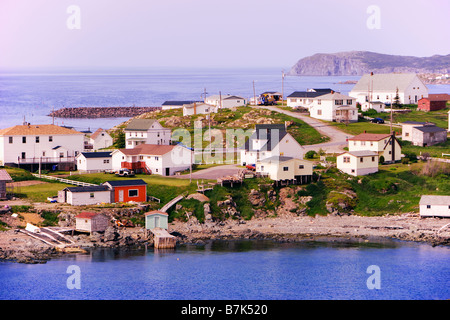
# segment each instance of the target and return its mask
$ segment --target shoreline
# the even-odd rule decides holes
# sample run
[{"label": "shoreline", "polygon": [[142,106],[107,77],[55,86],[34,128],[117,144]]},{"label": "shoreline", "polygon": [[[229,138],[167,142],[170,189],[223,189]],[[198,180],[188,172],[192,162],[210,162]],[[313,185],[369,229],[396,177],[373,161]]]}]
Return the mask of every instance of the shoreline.
[{"label": "shoreline", "polygon": [[[407,242],[424,243],[433,246],[450,246],[450,226],[436,234],[439,229],[450,222],[448,219],[430,218],[422,219],[416,215],[404,214],[405,215],[374,217],[350,216],[318,216],[314,217],[306,216],[266,218],[256,218],[248,221],[238,220],[229,220],[217,222],[208,222],[201,224],[194,220],[186,222],[175,221],[169,224],[169,232],[177,238],[177,245],[203,245],[210,241],[262,240],[273,241],[279,243],[298,243],[308,241],[313,241],[363,243],[382,242],[388,240],[398,240]],[[93,249],[104,248],[130,249],[145,246],[153,247],[153,239],[151,235],[146,238],[142,227],[120,229],[112,228],[103,234],[95,234],[91,235],[79,234],[72,237],[77,247],[64,250],[46,244],[15,230],[0,232],[0,261],[6,261],[22,263],[45,263],[53,258],[66,254],[81,253],[86,253]]]}]

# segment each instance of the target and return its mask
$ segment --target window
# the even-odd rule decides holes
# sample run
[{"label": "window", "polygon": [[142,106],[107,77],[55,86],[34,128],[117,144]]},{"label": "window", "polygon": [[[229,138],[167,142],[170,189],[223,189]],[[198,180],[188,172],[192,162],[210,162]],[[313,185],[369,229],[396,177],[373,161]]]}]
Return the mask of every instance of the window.
[{"label": "window", "polygon": [[64,153],[62,152],[60,152],[59,155],[60,158],[64,158]]},{"label": "window", "polygon": [[[43,158],[44,157],[46,156],[46,152],[44,150],[42,153]],[[81,160],[80,161],[81,163]]]},{"label": "window", "polygon": [[136,189],[132,189],[128,190],[128,196],[131,197],[137,197],[138,195],[138,190]]},{"label": "window", "polygon": [[355,169],[351,169],[351,173],[355,173]]},{"label": "window", "polygon": [[94,193],[90,193],[90,198],[94,198]]},{"label": "window", "polygon": [[128,141],[127,143],[128,145],[132,145],[132,141]]},{"label": "window", "polygon": [[380,99],[378,94],[377,96],[377,100],[379,100]]},{"label": "window", "polygon": [[13,137],[9,137],[9,144],[12,144],[13,142]]},{"label": "window", "polygon": [[22,143],[26,143],[26,137],[24,137],[26,136],[22,137]]},{"label": "window", "polygon": [[318,105],[321,105],[321,99],[318,99],[317,102]]},{"label": "window", "polygon": [[386,95],[386,100],[389,100],[389,95]]},{"label": "window", "polygon": [[347,100],[347,105],[352,105],[353,100]]},{"label": "window", "polygon": [[361,163],[363,163],[363,157],[361,157],[360,160]]},{"label": "window", "polygon": [[144,158],[145,157],[141,155],[140,157],[139,155],[139,160],[143,160]]},{"label": "window", "polygon": [[155,157],[155,161],[159,161],[159,157]]},{"label": "window", "polygon": [[21,153],[21,158],[24,159],[26,158],[26,153],[24,152]]},{"label": "window", "polygon": [[289,167],[283,167],[283,171],[289,171]]},{"label": "window", "polygon": [[264,170],[264,166],[262,165],[261,164],[260,170],[263,171]]},{"label": "window", "polygon": [[343,100],[335,100],[335,105],[343,105]]},{"label": "window", "polygon": [[431,207],[431,205],[427,205],[427,209],[430,209]]},{"label": "window", "polygon": [[366,144],[366,142],[365,141],[361,141],[361,146],[365,146]]},{"label": "window", "polygon": [[346,163],[350,163],[350,157],[343,157],[343,162]]},{"label": "window", "polygon": [[299,169],[304,169],[304,165],[299,165]]},{"label": "window", "polygon": [[375,162],[375,157],[372,157],[372,162]]},{"label": "window", "polygon": [[108,159],[104,159],[103,162],[105,164],[107,164],[111,161]]},{"label": "window", "polygon": [[320,109],[317,110],[317,115],[322,115],[322,110]]},{"label": "window", "polygon": [[53,136],[49,136],[49,142],[52,142],[53,140]]},{"label": "window", "polygon": [[373,146],[373,142],[371,140],[370,145],[371,146]]},{"label": "window", "polygon": [[35,142],[38,143],[40,142],[40,137],[38,136],[35,137]]}]

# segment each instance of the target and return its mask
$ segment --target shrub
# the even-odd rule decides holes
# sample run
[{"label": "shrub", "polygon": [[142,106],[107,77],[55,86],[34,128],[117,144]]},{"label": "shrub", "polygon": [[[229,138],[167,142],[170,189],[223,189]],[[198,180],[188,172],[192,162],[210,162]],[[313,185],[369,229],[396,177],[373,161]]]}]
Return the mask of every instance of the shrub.
[{"label": "shrub", "polygon": [[384,156],[380,156],[379,159],[379,163],[382,164],[386,161],[385,160]]},{"label": "shrub", "polygon": [[307,159],[313,159],[317,154],[318,153],[313,150],[309,150],[311,151],[306,152],[305,157]]},{"label": "shrub", "polygon": [[401,163],[404,164],[408,164],[410,160],[409,158],[405,157],[404,156],[401,160]]}]

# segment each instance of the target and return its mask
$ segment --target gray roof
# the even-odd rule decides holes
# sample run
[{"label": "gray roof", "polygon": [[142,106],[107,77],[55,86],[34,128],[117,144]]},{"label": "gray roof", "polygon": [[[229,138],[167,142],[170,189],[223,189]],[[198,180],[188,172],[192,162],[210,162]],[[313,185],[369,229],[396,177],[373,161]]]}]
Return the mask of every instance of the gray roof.
[{"label": "gray roof", "polygon": [[348,151],[344,153],[343,154],[347,153],[358,157],[373,156],[377,156],[378,154],[377,152],[368,150],[362,150],[360,151]]},{"label": "gray roof", "polygon": [[107,191],[110,189],[106,186],[102,185],[100,186],[94,186],[76,187],[67,187],[64,189],[62,190],[68,190],[71,192],[90,192],[103,191]]},{"label": "gray roof", "polygon": [[433,133],[438,132],[447,131],[446,129],[435,126],[425,126],[421,127],[413,127],[413,129],[418,130],[425,133]]},{"label": "gray roof", "polygon": [[427,122],[423,122],[411,121],[404,121],[406,122],[402,122],[402,124],[408,124],[419,125],[423,125],[427,124]]},{"label": "gray roof", "polygon": [[294,92],[288,96],[286,97],[291,98],[315,98],[322,95],[328,94],[328,92],[312,92],[300,91],[296,91]]},{"label": "gray roof", "polygon": [[294,159],[293,157],[281,156],[273,156],[271,157],[262,159],[258,161],[262,163],[264,162],[266,163],[270,162],[274,162],[279,163],[288,161]]},{"label": "gray roof", "polygon": [[112,156],[110,151],[108,152],[82,152],[81,154],[86,158],[111,158]]},{"label": "gray roof", "polygon": [[[284,124],[258,124],[255,126],[255,130],[251,137],[246,141],[245,146],[245,151],[271,151],[273,146],[274,147],[287,135],[286,129]],[[267,140],[266,146],[259,146],[262,147],[257,149],[253,148],[253,140],[259,140],[257,139]]]},{"label": "gray roof", "polygon": [[0,181],[12,181],[12,179],[7,171],[3,169],[1,169],[0,172]]},{"label": "gray roof", "polygon": [[[397,87],[400,91],[404,91],[412,82],[417,76],[415,73],[390,73],[386,74],[372,74],[374,75],[367,74],[363,75],[351,91],[358,91],[367,92],[370,85],[374,92],[379,91],[396,91]],[[425,84],[422,85],[426,88]]]},{"label": "gray roof", "polygon": [[154,119],[132,119],[128,125],[125,129],[125,130],[136,131],[147,131],[156,120]]},{"label": "gray roof", "polygon": [[168,105],[173,106],[181,106],[185,104],[190,104],[196,102],[202,102],[200,101],[191,100],[187,101],[166,101],[161,105],[164,106]]},{"label": "gray roof", "polygon": [[419,203],[421,205],[427,204],[434,205],[450,205],[450,196],[442,196],[426,195],[422,195],[422,196]]},{"label": "gray roof", "polygon": [[103,184],[108,184],[112,186],[112,187],[119,186],[130,186],[143,185],[147,185],[147,184],[144,180],[140,179],[135,179],[131,180],[116,180],[104,182]]}]

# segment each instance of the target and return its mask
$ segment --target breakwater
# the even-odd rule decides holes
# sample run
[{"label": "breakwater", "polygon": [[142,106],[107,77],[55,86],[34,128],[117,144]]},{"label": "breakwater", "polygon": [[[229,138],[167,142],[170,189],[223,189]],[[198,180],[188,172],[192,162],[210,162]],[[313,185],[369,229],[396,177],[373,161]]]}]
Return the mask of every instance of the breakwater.
[{"label": "breakwater", "polygon": [[132,106],[128,107],[67,107],[59,109],[50,113],[49,116],[53,117],[62,118],[111,118],[132,117],[139,116],[137,115],[161,109],[158,107],[141,107]]}]

